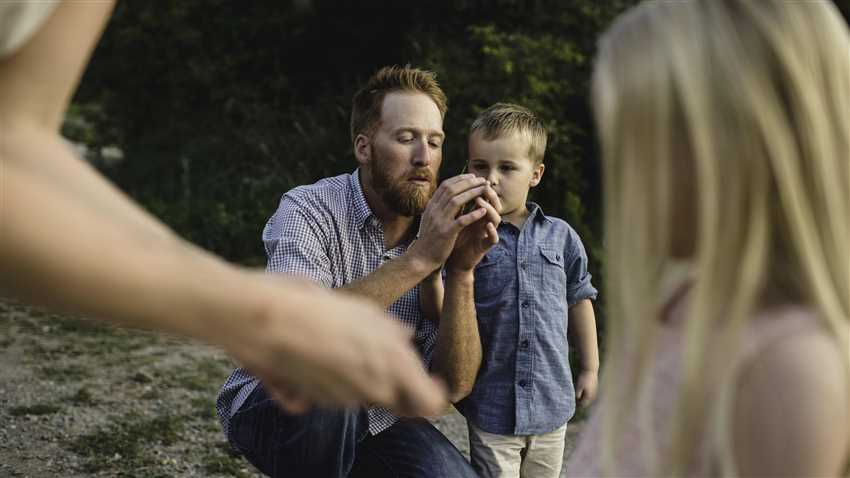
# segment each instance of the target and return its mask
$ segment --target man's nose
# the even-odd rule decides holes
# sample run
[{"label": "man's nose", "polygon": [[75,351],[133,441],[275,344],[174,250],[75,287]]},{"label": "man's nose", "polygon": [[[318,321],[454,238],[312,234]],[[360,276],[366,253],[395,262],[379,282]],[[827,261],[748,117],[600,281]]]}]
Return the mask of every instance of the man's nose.
[{"label": "man's nose", "polygon": [[429,166],[434,159],[436,153],[430,146],[426,141],[418,143],[418,147],[417,147],[413,157],[413,165],[418,166]]}]

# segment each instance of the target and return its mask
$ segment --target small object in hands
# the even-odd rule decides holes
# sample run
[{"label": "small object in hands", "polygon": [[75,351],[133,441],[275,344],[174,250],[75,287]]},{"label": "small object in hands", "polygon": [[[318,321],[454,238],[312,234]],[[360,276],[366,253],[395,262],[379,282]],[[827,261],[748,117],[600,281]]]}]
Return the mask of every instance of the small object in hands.
[{"label": "small object in hands", "polygon": [[[477,206],[475,199],[472,199],[463,205],[459,214],[459,216],[465,215],[474,210]],[[468,163],[466,163],[463,168],[459,175],[467,174]]]}]

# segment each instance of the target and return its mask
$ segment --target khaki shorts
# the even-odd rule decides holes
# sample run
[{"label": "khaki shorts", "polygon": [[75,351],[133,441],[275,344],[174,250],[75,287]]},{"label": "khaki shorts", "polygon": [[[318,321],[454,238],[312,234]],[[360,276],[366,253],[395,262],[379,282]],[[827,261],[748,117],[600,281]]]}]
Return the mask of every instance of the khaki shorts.
[{"label": "khaki shorts", "polygon": [[482,478],[558,478],[562,467],[565,443],[566,424],[551,432],[537,435],[520,436],[493,434],[480,429],[470,423],[469,427],[470,454],[472,466]]}]

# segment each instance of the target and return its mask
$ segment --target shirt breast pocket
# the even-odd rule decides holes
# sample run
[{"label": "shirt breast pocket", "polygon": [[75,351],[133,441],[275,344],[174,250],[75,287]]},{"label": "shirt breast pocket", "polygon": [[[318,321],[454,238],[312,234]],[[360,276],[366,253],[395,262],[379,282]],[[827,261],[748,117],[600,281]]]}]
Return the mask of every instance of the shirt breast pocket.
[{"label": "shirt breast pocket", "polygon": [[540,247],[540,269],[541,273],[540,282],[542,291],[546,294],[561,298],[566,298],[566,276],[563,251],[544,247]]},{"label": "shirt breast pocket", "polygon": [[504,250],[497,248],[493,248],[485,256],[474,269],[474,296],[477,307],[486,307],[496,302],[504,288],[506,278],[505,277],[506,254]]}]

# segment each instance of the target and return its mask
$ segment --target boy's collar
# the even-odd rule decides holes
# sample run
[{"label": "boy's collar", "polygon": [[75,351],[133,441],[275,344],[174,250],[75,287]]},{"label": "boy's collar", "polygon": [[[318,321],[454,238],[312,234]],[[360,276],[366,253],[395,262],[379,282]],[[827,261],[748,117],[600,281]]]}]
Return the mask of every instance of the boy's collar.
[{"label": "boy's collar", "polygon": [[553,222],[551,218],[545,215],[541,207],[537,204],[533,202],[529,201],[526,203],[526,207],[529,213],[529,217],[534,219],[538,221]]}]

